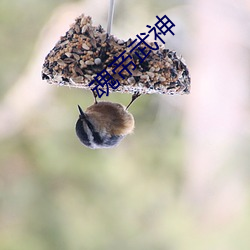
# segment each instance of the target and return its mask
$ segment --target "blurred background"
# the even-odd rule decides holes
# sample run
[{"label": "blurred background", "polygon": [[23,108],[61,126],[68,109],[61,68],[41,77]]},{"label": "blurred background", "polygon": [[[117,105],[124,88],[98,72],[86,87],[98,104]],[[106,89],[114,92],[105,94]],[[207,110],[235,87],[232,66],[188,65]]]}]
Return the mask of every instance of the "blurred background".
[{"label": "blurred background", "polygon": [[[171,96],[149,95],[140,97],[130,109],[136,120],[135,134],[129,136],[115,149],[91,150],[82,146],[75,135],[74,126],[78,117],[77,104],[85,108],[93,103],[91,91],[49,85],[41,80],[41,70],[44,58],[81,12],[93,17],[94,24],[106,27],[109,0],[72,1],[68,0],[1,0],[0,5],[0,219],[0,250],[108,250],[112,249],[127,250],[236,250],[250,250],[250,91],[249,87],[250,47],[250,0],[176,0],[126,0],[117,0],[112,33],[119,38],[128,39],[145,30],[146,25],[155,23],[155,15],[166,15],[177,25],[173,30],[176,36],[166,35],[167,48],[175,50],[184,57],[190,71],[192,83],[191,94],[186,96]],[[124,94],[111,94],[106,100],[127,104],[132,96]]]}]

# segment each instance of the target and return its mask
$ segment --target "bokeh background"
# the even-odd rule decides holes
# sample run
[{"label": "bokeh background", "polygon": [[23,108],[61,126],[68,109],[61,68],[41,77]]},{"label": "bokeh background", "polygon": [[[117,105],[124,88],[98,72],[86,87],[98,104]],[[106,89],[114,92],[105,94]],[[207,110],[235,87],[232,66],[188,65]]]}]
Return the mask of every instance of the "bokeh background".
[{"label": "bokeh background", "polygon": [[[143,31],[146,25],[155,23],[155,16],[167,14],[176,25],[174,31],[176,35],[166,34],[167,47],[176,51],[184,57],[189,68],[192,79],[192,90],[189,96],[171,96],[149,95],[140,97],[130,109],[136,120],[136,131],[114,149],[91,150],[82,146],[75,135],[74,128],[78,115],[77,104],[86,107],[93,103],[92,93],[83,90],[49,85],[41,80],[41,68],[45,56],[78,15],[84,13],[92,16],[95,24],[101,24],[106,28],[109,0],[72,1],[68,0],[1,0],[0,5],[0,250],[7,250],[129,250],[223,250],[250,250],[250,84],[250,2],[246,0],[168,0],[117,0],[112,34],[125,40]],[[111,94],[106,100],[127,104],[131,97],[125,94]]]}]

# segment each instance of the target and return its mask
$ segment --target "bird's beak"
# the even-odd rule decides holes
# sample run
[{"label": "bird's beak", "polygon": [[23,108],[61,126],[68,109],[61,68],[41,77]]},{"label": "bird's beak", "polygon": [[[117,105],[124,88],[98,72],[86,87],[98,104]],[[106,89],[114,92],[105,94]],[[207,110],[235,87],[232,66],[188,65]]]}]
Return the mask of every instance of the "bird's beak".
[{"label": "bird's beak", "polygon": [[78,104],[78,109],[80,114],[80,118],[86,118],[85,114],[79,105]]}]

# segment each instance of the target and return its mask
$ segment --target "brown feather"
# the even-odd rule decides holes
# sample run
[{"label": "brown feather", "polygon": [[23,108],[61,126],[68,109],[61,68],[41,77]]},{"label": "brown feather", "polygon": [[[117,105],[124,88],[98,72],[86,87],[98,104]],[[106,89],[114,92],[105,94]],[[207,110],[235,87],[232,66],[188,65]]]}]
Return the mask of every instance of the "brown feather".
[{"label": "brown feather", "polygon": [[132,115],[127,111],[123,105],[117,103],[105,102],[99,102],[87,108],[85,114],[87,115],[98,131],[106,131],[112,135],[126,135],[132,133],[134,128],[134,119]]}]

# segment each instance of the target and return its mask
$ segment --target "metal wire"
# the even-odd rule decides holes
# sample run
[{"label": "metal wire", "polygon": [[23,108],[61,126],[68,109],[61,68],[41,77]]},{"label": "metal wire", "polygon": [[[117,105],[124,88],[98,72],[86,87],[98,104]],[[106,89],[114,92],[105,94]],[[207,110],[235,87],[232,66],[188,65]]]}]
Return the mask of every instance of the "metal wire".
[{"label": "metal wire", "polygon": [[115,0],[110,0],[110,4],[109,8],[108,17],[107,32],[109,34],[111,34],[113,20],[114,10],[115,4]]}]

